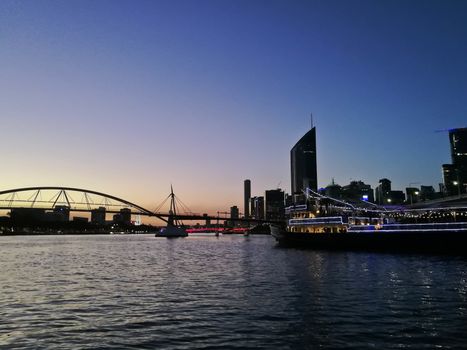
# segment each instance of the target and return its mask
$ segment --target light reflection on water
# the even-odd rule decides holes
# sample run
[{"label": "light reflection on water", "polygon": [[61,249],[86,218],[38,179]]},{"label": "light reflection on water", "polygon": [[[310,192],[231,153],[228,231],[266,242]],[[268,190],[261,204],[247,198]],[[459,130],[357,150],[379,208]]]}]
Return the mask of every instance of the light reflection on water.
[{"label": "light reflection on water", "polygon": [[56,236],[0,237],[0,320],[0,348],[71,349],[124,348],[172,349],[325,348],[429,348],[437,346],[448,348],[463,348],[467,332],[467,260],[458,257],[315,251],[278,248],[269,236],[250,236],[192,237],[181,239],[167,239],[150,236]]}]

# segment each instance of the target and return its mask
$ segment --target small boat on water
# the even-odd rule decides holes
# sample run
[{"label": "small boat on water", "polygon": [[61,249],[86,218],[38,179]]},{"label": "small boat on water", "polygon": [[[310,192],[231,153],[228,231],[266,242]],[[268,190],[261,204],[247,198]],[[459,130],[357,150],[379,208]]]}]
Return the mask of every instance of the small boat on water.
[{"label": "small boat on water", "polygon": [[452,253],[467,255],[467,208],[458,207],[454,208],[430,208],[413,210],[406,208],[381,208],[357,207],[349,203],[323,196],[307,191],[307,203],[297,206],[288,208],[289,217],[286,222],[285,227],[271,226],[271,234],[281,245],[322,249],[357,250],[377,250]]},{"label": "small boat on water", "polygon": [[185,227],[181,226],[167,225],[167,227],[163,228],[160,229],[155,235],[155,237],[164,237],[169,238],[182,237],[186,237],[189,235],[188,234]]}]

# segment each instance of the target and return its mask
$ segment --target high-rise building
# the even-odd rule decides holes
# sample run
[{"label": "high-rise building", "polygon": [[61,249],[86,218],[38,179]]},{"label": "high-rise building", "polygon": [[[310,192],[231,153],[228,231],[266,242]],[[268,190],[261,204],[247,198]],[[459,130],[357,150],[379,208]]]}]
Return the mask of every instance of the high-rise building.
[{"label": "high-rise building", "polygon": [[124,208],[120,209],[121,222],[124,224],[130,224],[131,222],[131,209],[127,208]]},{"label": "high-rise building", "polygon": [[385,178],[384,178],[380,180],[379,179],[379,184],[376,188],[375,193],[376,191],[376,203],[379,204],[387,204],[388,199],[392,199],[390,198],[391,188],[391,181]]},{"label": "high-rise building", "polygon": [[119,213],[114,215],[113,217],[113,221],[114,223],[127,225],[131,224],[131,209],[127,208],[122,208]]},{"label": "high-rise building", "polygon": [[449,135],[451,150],[451,157],[453,165],[457,167],[461,167],[466,168],[467,166],[467,128],[460,128],[456,129],[452,129],[449,131]]},{"label": "high-rise building", "polygon": [[239,217],[239,210],[237,206],[232,206],[230,209],[230,215],[231,219],[238,219]]},{"label": "high-rise building", "polygon": [[251,217],[255,219],[261,220],[264,219],[264,197],[260,196],[256,196],[251,198],[250,197],[251,211]]},{"label": "high-rise building", "polygon": [[458,192],[457,173],[455,166],[452,164],[443,164],[442,166],[442,170],[444,187],[444,191],[446,195],[453,195]]},{"label": "high-rise building", "polygon": [[96,209],[93,209],[91,212],[91,223],[97,224],[100,225],[104,225],[106,220],[106,208],[104,207],[100,207]]},{"label": "high-rise building", "polygon": [[316,128],[312,127],[294,146],[290,151],[291,171],[291,189],[292,195],[301,194],[307,187],[314,191],[317,191],[317,173],[316,150]]},{"label": "high-rise building", "polygon": [[249,207],[250,203],[251,191],[251,182],[249,179],[245,179],[247,180],[244,180],[244,216],[245,218],[249,218],[250,216],[250,212]]},{"label": "high-rise building", "polygon": [[467,192],[467,128],[449,129],[449,135],[452,164],[443,164],[443,181],[448,195],[453,195]]},{"label": "high-rise building", "polygon": [[285,202],[284,192],[280,189],[273,190],[265,190],[265,216],[266,220],[280,220],[284,218]]},{"label": "high-rise building", "polygon": [[225,222],[227,226],[231,227],[235,227],[237,225],[237,221],[234,219],[238,219],[239,217],[239,209],[237,206],[233,206],[231,207],[230,208],[230,216],[231,220]]}]

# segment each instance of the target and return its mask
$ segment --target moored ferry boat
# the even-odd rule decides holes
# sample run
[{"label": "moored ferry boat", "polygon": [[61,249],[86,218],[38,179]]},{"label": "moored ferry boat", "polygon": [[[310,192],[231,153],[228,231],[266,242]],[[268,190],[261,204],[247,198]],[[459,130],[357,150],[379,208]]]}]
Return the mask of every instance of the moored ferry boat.
[{"label": "moored ferry boat", "polygon": [[357,249],[374,250],[409,251],[423,251],[467,254],[467,208],[432,208],[413,210],[405,208],[395,208],[358,207],[349,203],[307,192],[307,204],[287,208],[288,217],[285,228],[275,226],[271,227],[271,233],[281,245],[327,249],[344,249],[353,250]]}]

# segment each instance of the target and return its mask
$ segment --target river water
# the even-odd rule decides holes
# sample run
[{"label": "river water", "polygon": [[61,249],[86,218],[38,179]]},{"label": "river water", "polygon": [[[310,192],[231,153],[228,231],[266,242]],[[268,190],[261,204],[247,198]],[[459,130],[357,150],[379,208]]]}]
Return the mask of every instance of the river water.
[{"label": "river water", "polygon": [[467,259],[449,256],[316,251],[279,248],[270,236],[249,236],[192,237],[179,239],[154,238],[148,235],[110,235],[106,236],[30,236],[0,237],[0,349],[330,349],[386,349],[390,348],[429,349],[437,348],[458,349],[467,348]]}]

